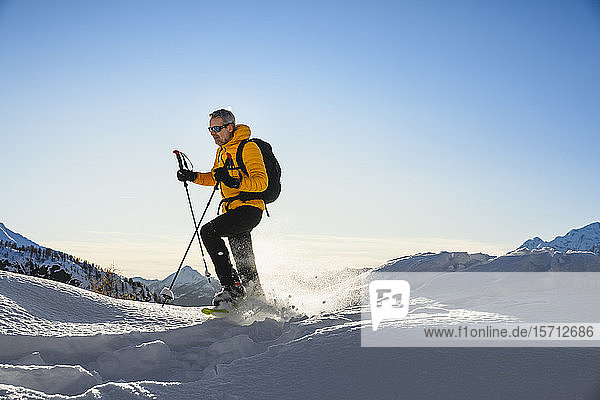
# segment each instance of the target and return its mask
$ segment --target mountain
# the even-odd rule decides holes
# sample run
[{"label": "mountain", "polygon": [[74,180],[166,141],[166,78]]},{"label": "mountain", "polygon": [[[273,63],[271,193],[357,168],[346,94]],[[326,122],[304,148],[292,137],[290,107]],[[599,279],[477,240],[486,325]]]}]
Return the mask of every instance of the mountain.
[{"label": "mountain", "polygon": [[[210,283],[207,278],[196,270],[189,266],[184,266],[180,271],[173,287],[173,292],[175,296],[174,304],[182,306],[199,306],[211,304],[214,294],[221,289],[219,281],[211,277]],[[133,281],[142,283],[158,294],[165,287],[169,287],[176,273],[174,272],[162,280],[149,280],[139,277],[134,277]]]},{"label": "mountain", "polygon": [[[169,287],[174,277],[175,272],[162,280],[149,280],[139,277],[131,279],[121,276],[112,268],[103,268],[94,264],[65,253],[41,246],[22,235],[11,230],[0,222],[0,270],[9,271],[65,283],[85,289],[102,293],[115,297],[156,302],[160,301],[159,294],[163,287]],[[211,304],[213,296],[221,288],[217,279],[209,280],[190,266],[184,266],[179,273],[173,291],[176,297],[174,304],[184,306],[198,306]]]},{"label": "mountain", "polygon": [[453,272],[457,271],[464,272],[527,272],[560,271],[570,272],[600,271],[600,255],[583,251],[574,251],[562,252],[546,247],[544,248],[531,250],[523,248],[498,257],[494,257],[481,253],[471,254],[463,252],[422,253],[391,260],[380,267],[377,272]]},{"label": "mountain", "polygon": [[[207,280],[202,274],[191,267],[186,265],[182,267],[177,276],[177,279],[174,286],[175,287],[190,283],[195,283]],[[168,287],[171,283],[176,273],[174,272],[162,280],[150,280],[140,277],[134,277],[133,280],[141,282],[147,285],[154,285],[159,284]]]},{"label": "mountain", "polygon": [[565,253],[568,251],[582,251],[591,252],[600,255],[600,222],[595,222],[581,228],[573,229],[563,236],[559,236],[549,242],[545,241],[538,237],[526,241],[517,249],[528,249],[530,250],[548,248]]},{"label": "mountain", "polygon": [[486,272],[539,272],[552,271],[575,272],[591,272],[600,271],[600,256],[593,253],[582,251],[570,251],[564,252],[558,251],[548,248],[530,250],[522,247],[521,249],[493,259],[487,262],[469,268],[468,271],[473,272],[485,271]]},{"label": "mountain", "polygon": [[158,296],[151,290],[143,284],[119,275],[112,267],[104,268],[68,254],[38,245],[23,236],[8,229],[5,225],[0,223],[0,271],[7,271],[56,281],[118,298],[145,301],[158,301]]},{"label": "mountain", "polygon": [[470,254],[465,252],[420,253],[391,260],[380,267],[379,271],[386,272],[398,272],[487,271],[574,271],[600,271],[600,222],[594,222],[584,227],[569,231],[566,235],[557,237],[553,241],[547,242],[538,237],[525,241],[518,249],[500,257],[494,257],[481,253]]},{"label": "mountain", "polygon": [[384,272],[444,272],[463,271],[469,268],[487,262],[495,257],[481,253],[471,254],[464,252],[450,252],[444,251],[439,253],[420,253],[391,260],[381,266],[379,271]]},{"label": "mountain", "polygon": [[27,247],[29,246],[37,248],[45,248],[32,241],[18,233],[14,232],[7,228],[4,224],[0,222],[0,241],[7,243],[12,243],[19,247]]}]

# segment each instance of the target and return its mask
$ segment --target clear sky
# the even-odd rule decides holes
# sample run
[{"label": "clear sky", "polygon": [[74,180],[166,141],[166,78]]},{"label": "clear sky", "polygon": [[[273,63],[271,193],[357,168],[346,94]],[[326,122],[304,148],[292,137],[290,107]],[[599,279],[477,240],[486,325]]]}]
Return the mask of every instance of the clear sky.
[{"label": "clear sky", "polygon": [[[282,194],[254,234],[259,268],[305,270],[373,264],[419,251],[463,250],[502,254],[536,234],[547,240],[600,219],[598,214],[600,157],[600,4],[596,1],[338,1],[268,2],[150,1],[0,1],[0,160],[1,170],[0,221],[38,243],[105,265],[113,262],[127,276],[164,277],[176,268],[193,230],[184,189],[176,179],[175,147],[187,153],[198,171],[211,167],[216,147],[207,132],[208,112],[230,105],[240,123],[249,124],[255,136],[271,141],[284,169]],[[211,189],[193,185],[190,191],[198,214],[204,208]],[[188,264],[200,268],[199,250],[195,248]],[[216,216],[216,201],[207,214]]]}]

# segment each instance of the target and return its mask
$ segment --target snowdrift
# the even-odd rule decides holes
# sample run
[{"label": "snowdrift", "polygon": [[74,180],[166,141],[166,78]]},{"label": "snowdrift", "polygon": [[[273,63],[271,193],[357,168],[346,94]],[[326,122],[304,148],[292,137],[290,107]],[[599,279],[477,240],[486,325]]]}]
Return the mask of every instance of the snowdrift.
[{"label": "snowdrift", "polygon": [[[113,299],[61,283],[7,272],[0,273],[0,399],[364,399],[476,398],[497,399],[579,398],[596,399],[600,393],[600,353],[599,349],[491,348],[360,348],[360,330],[370,328],[369,321],[361,322],[359,303],[327,301],[337,307],[310,313],[295,313],[283,302],[241,311],[237,317],[226,319],[209,319],[199,309]],[[361,286],[360,271],[353,276],[346,272],[343,281],[319,283],[328,291],[329,298],[347,299]]]}]

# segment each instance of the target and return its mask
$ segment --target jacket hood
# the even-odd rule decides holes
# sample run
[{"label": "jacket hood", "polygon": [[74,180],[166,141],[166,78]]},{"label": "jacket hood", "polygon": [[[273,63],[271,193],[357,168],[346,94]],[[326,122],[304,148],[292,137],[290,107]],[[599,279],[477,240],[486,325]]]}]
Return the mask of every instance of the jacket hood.
[{"label": "jacket hood", "polygon": [[251,130],[250,129],[247,125],[239,124],[238,126],[237,124],[233,133],[233,137],[229,142],[224,145],[224,147],[229,148],[235,146],[237,146],[241,141],[249,138],[251,134]]}]

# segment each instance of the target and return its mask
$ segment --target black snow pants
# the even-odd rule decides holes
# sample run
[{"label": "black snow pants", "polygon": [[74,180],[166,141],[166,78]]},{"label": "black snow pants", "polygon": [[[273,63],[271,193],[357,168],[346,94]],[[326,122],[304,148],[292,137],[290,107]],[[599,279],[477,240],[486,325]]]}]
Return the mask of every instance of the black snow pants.
[{"label": "black snow pants", "polygon": [[[259,285],[258,274],[256,268],[250,232],[260,221],[262,217],[262,210],[252,206],[241,206],[223,213],[201,227],[200,234],[203,242],[211,258],[221,285],[226,286],[240,280],[245,287],[250,280]],[[236,264],[237,272],[233,267],[223,237],[227,237]]]}]

